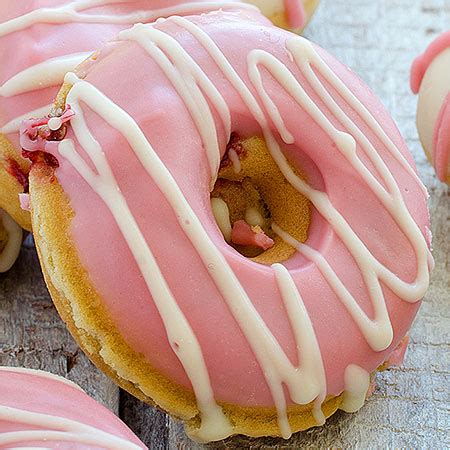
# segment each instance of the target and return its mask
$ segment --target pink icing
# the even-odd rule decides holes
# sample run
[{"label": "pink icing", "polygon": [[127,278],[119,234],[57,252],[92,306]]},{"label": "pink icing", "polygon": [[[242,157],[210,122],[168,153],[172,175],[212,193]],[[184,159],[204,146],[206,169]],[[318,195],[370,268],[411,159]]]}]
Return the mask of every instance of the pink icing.
[{"label": "pink icing", "polygon": [[448,172],[450,149],[450,92],[446,97],[443,103],[437,120],[435,126],[433,138],[432,160],[438,177],[441,181],[445,182],[448,176]]},{"label": "pink icing", "polygon": [[433,61],[439,54],[450,46],[450,31],[447,31],[434,40],[425,51],[425,52],[415,59],[412,66],[410,78],[410,83],[411,89],[414,94],[418,93],[424,76],[428,68]]},{"label": "pink icing", "polygon": [[[17,371],[13,369],[0,367],[0,413],[3,407],[9,407],[31,412],[72,420],[98,429],[131,442],[143,449],[147,448],[121,420],[110,411],[87,395],[77,387],[57,377],[41,372],[23,369]],[[30,442],[14,442],[13,447],[27,447],[64,448],[90,449],[94,447],[74,442],[49,441],[41,440]],[[49,430],[45,427],[25,425],[18,420],[4,420],[0,418],[0,440],[3,433],[28,430]]]},{"label": "pink icing", "polygon": [[274,245],[274,241],[269,237],[262,231],[257,231],[251,227],[248,223],[243,220],[238,220],[233,225],[231,239],[233,243],[240,245],[244,245],[255,246],[260,248],[266,250],[270,248]]},{"label": "pink icing", "polygon": [[[181,309],[195,332],[204,355],[216,398],[221,401],[243,405],[273,405],[273,400],[261,370],[246,340],[197,253],[178,224],[174,211],[146,173],[122,135],[106,124],[102,118],[86,108],[84,114],[89,127],[107,154],[122,191]],[[114,42],[105,47],[96,62],[85,65],[86,80],[101,91],[135,119],[174,178],[213,241],[223,254],[259,313],[291,360],[296,361],[295,343],[272,269],[246,259],[225,243],[209,207],[210,171],[198,132],[183,102],[159,67],[138,44],[130,42]],[[67,160],[59,155],[56,143],[50,143],[46,150],[58,157],[60,165],[55,172],[75,211],[71,232],[80,257],[96,289],[102,296],[112,319],[129,344],[148,359],[157,370],[189,389],[190,382],[169,344],[164,326],[114,218],[98,195],[88,186]],[[416,257],[411,244],[365,182],[352,171],[343,155],[333,150],[335,145],[315,120],[286,94],[267,74],[263,75],[265,88],[278,107],[287,127],[294,135],[296,145],[283,145],[283,152],[292,163],[300,165],[314,189],[323,189],[377,259],[404,280],[412,281],[416,273]],[[325,367],[328,395],[339,394],[344,390],[344,371],[349,364],[357,364],[370,373],[387,359],[409,329],[419,306],[402,300],[385,288],[385,297],[394,332],[392,343],[385,351],[373,351],[314,263],[297,254],[285,263],[300,291],[317,336]],[[247,54],[256,47],[276,55],[308,89],[309,84],[285,52],[285,41],[292,35],[246,13],[236,14],[217,12],[189,19],[210,35],[243,79],[247,80]],[[360,272],[346,247],[314,208],[307,244],[319,249],[367,314],[372,315],[372,306]],[[243,137],[261,133],[238,94],[218,72],[213,61],[188,33],[182,30],[169,19],[153,25],[180,41],[219,87],[231,111],[232,131]],[[319,47],[314,48],[375,117],[409,163],[414,166],[411,154],[386,110],[359,78]],[[414,178],[375,136],[371,136],[399,186],[408,209],[424,235],[429,224],[425,195]],[[365,123],[333,88],[329,87],[340,107],[355,119],[357,125],[370,134]],[[216,117],[221,148],[225,151],[229,136],[225,135],[220,118]],[[377,171],[358,147],[359,156],[377,178]],[[309,92],[314,101],[321,104],[315,93]],[[75,137],[69,128],[68,138]],[[188,270],[189,276],[179,278]],[[77,151],[84,153],[76,143]]]},{"label": "pink icing", "polygon": [[290,27],[294,29],[298,29],[304,27],[306,22],[306,14],[302,0],[284,0],[285,2],[286,14],[288,18],[288,23]]}]

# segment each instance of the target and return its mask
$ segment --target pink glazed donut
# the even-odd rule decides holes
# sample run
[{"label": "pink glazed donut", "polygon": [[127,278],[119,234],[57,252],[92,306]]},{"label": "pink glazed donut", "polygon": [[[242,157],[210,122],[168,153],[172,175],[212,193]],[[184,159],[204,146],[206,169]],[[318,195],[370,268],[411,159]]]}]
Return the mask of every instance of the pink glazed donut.
[{"label": "pink glazed donut", "polygon": [[136,450],[147,448],[118,417],[90,397],[77,385],[63,378],[46,372],[28,369],[0,367],[0,448],[23,448],[70,449],[85,450],[98,448],[105,449]]},{"label": "pink glazed donut", "polygon": [[411,72],[411,88],[414,93],[419,95],[417,114],[417,125],[421,141],[429,160],[435,168],[438,178],[443,182],[450,184],[450,65],[450,31],[442,34],[431,43],[425,52],[414,61]]},{"label": "pink glazed donut", "polygon": [[32,117],[38,117],[49,112],[50,104],[56,95],[66,72],[71,71],[100,46],[112,38],[120,31],[137,22],[150,22],[162,16],[191,14],[219,9],[254,8],[250,3],[263,7],[271,18],[284,25],[296,29],[302,28],[317,6],[318,0],[305,0],[305,8],[300,0],[273,1],[268,8],[267,1],[255,0],[248,2],[228,0],[199,0],[195,1],[177,0],[135,0],[131,1],[103,0],[71,1],[65,0],[40,0],[36,1],[5,1],[0,4],[0,198],[0,208],[4,209],[24,228],[31,229],[29,212],[21,208],[18,195],[28,191],[28,176],[29,164],[20,157],[18,130],[22,119]]},{"label": "pink glazed donut", "polygon": [[[174,17],[126,30],[73,73],[67,75],[51,117],[23,123],[20,142],[34,162],[30,177],[32,220],[42,267],[55,304],[75,337],[94,362],[130,392],[186,421],[189,434],[199,441],[218,440],[233,434],[284,436],[320,424],[338,408],[354,412],[363,405],[373,373],[387,360],[409,330],[427,288],[432,264],[426,190],[418,178],[413,159],[390,116],[364,83],[351,71],[310,41],[276,27],[256,12],[215,12],[198,16]],[[48,141],[50,120],[56,129],[65,120],[67,127],[57,141]]]}]

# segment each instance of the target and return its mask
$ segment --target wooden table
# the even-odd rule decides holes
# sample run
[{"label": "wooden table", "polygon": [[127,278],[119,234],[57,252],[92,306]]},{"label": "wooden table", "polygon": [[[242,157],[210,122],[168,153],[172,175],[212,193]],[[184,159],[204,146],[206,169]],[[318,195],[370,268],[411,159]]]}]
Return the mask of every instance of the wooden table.
[{"label": "wooden table", "polygon": [[[330,51],[361,75],[391,111],[413,152],[422,177],[429,190],[436,265],[431,286],[412,331],[409,349],[404,365],[378,375],[375,393],[358,414],[338,413],[328,421],[326,426],[295,435],[291,440],[232,438],[223,443],[210,444],[210,448],[254,448],[275,449],[308,447],[411,447],[441,448],[449,446],[448,427],[449,344],[450,340],[449,207],[448,188],[437,181],[421,150],[414,122],[416,100],[409,91],[408,78],[411,61],[436,35],[450,28],[450,0],[322,0],[321,6],[305,35]],[[117,388],[90,363],[71,338],[53,307],[41,276],[32,240],[28,240],[17,263],[8,274],[0,275],[0,364],[45,369],[75,381],[94,397],[120,415],[151,449],[196,449],[202,447],[191,442],[185,435],[181,425],[164,414],[138,402]]]}]

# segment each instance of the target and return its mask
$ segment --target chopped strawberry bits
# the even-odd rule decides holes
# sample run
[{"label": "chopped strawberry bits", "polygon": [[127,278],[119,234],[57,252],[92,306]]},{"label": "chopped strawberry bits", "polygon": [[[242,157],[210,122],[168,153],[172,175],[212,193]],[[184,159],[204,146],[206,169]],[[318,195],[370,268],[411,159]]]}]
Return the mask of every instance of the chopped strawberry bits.
[{"label": "chopped strawberry bits", "polygon": [[251,227],[248,223],[243,220],[237,220],[233,225],[231,239],[233,243],[238,245],[253,246],[258,247],[265,251],[274,246],[274,241],[269,237],[265,233],[259,226]]},{"label": "chopped strawberry bits", "polygon": [[32,163],[42,162],[51,167],[58,167],[59,163],[54,156],[46,152],[46,146],[49,141],[60,141],[64,139],[67,131],[66,123],[70,121],[75,114],[71,109],[69,104],[66,108],[60,115],[52,117],[48,116],[40,119],[31,119],[23,121],[20,130],[20,142],[23,150],[22,153],[23,157],[30,159]]},{"label": "chopped strawberry bits", "polygon": [[28,192],[28,175],[20,166],[16,160],[12,159],[8,159],[8,164],[6,168],[7,172],[17,180],[23,187],[24,192]]}]

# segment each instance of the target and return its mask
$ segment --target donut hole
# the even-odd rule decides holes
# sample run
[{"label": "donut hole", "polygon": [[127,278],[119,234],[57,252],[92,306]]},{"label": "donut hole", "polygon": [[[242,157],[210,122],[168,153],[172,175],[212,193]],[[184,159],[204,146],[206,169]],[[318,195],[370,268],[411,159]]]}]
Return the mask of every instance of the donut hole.
[{"label": "donut hole", "polygon": [[[311,217],[311,205],[308,199],[301,194],[288,183],[271,156],[264,140],[258,136],[239,140],[237,135],[233,134],[222,162],[217,181],[211,194],[211,202],[213,213],[219,228],[228,244],[244,256],[256,262],[268,265],[288,260],[296,253],[296,249],[285,242],[273,232],[271,226],[274,222],[298,241],[303,242],[307,240]],[[306,175],[295,169],[296,174],[306,181]]]}]

